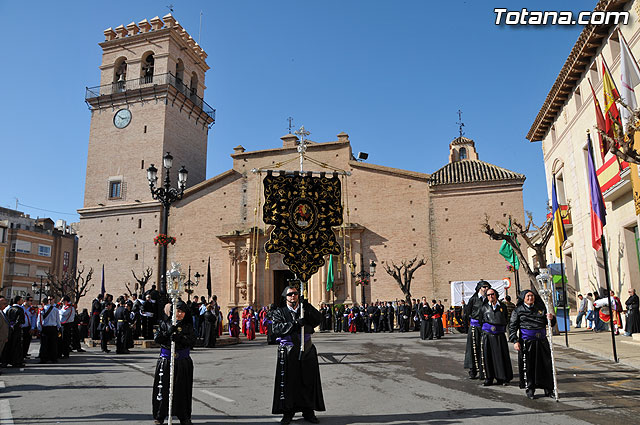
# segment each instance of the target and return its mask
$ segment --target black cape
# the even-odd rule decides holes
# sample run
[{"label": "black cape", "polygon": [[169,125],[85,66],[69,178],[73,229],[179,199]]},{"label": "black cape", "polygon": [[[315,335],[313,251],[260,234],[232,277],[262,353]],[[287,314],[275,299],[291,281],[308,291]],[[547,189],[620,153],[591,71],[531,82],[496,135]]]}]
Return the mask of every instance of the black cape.
[{"label": "black cape", "polygon": [[207,309],[204,315],[203,330],[203,343],[204,347],[211,348],[215,347],[216,341],[218,334],[217,318],[217,314],[215,310],[211,310]]},{"label": "black cape", "polygon": [[639,298],[635,293],[629,297],[626,302],[627,314],[625,326],[625,332],[633,334],[640,332],[640,310],[639,312],[640,302]]},{"label": "black cape", "polygon": [[[530,390],[541,388],[550,391],[554,390],[550,346],[547,338],[535,340],[523,340],[518,332],[522,329],[546,331],[547,325],[546,309],[536,294],[536,302],[530,307],[522,302],[525,293],[533,291],[526,290],[521,293],[516,307],[512,314],[509,325],[509,341],[514,342],[520,342],[521,348],[518,353],[519,381],[520,388]],[[551,320],[551,325],[555,326],[556,318]]]},{"label": "black cape", "polygon": [[420,338],[425,341],[426,339],[431,340],[433,339],[433,332],[431,316],[432,316],[433,312],[431,308],[428,304],[423,304],[419,310],[419,314],[421,315],[420,328]]},{"label": "black cape", "polygon": [[[509,354],[509,349],[507,340],[504,331],[499,333],[493,333],[482,330],[482,339],[483,365],[486,379],[490,381],[494,379],[503,382],[510,382],[513,378],[513,371]],[[502,327],[506,332],[507,318],[507,307],[499,303],[495,310],[488,302],[481,308],[481,323],[491,325],[495,328]]]},{"label": "black cape", "polygon": [[[277,414],[325,410],[316,347],[310,340],[305,344],[304,355],[299,360],[301,329],[290,309],[285,306],[272,311],[273,330],[275,337],[291,337],[294,346],[279,344],[278,351],[272,410],[272,414]],[[323,319],[321,314],[311,305],[305,302],[304,309],[304,317],[305,335],[312,335],[314,327],[318,326]]]},{"label": "black cape", "polygon": [[[172,414],[182,420],[190,419],[192,410],[193,364],[191,357],[187,356],[183,358],[176,358],[174,365],[174,386]],[[168,414],[170,377],[170,357],[158,357],[154,380],[152,395],[152,412],[154,419],[164,421]],[[184,319],[177,324],[174,338],[176,342],[176,351],[193,348],[196,340],[191,317],[187,314]],[[171,319],[160,321],[154,340],[165,350],[171,350]]]}]

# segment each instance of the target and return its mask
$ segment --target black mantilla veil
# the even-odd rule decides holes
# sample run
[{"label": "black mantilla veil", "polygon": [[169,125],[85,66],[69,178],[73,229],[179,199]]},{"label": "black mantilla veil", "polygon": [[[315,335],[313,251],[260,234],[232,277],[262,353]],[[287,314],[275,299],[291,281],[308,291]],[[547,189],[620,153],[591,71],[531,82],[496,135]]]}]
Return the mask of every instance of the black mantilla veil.
[{"label": "black mantilla veil", "polygon": [[486,287],[491,288],[491,284],[488,282],[482,279],[477,283],[475,290],[476,295],[483,286],[488,286]]},{"label": "black mantilla veil", "polygon": [[540,309],[545,308],[544,303],[538,293],[530,289],[525,289],[520,292],[517,298],[517,301],[516,306],[520,306],[520,305],[524,304],[524,300],[525,296],[529,293],[531,293],[535,296],[534,305],[535,306],[536,306]]}]

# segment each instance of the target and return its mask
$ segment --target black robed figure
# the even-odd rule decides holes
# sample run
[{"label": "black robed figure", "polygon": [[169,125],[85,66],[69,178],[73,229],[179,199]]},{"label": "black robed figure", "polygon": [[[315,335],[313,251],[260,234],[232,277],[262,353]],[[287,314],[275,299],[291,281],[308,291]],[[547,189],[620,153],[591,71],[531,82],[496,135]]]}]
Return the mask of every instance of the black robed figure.
[{"label": "black robed figure", "polygon": [[546,396],[553,395],[554,386],[550,346],[546,334],[548,319],[553,327],[556,322],[555,316],[547,313],[546,308],[541,299],[530,290],[524,290],[519,295],[517,305],[512,314],[509,325],[509,340],[514,343],[514,347],[518,352],[518,363],[520,378],[520,388],[526,389],[527,397],[534,399],[535,388],[543,388]]},{"label": "black robed figure", "polygon": [[640,301],[636,293],[635,289],[629,289],[629,297],[626,301],[626,305],[627,313],[625,327],[625,335],[629,336],[635,333],[640,332]]},{"label": "black robed figure", "polygon": [[[286,304],[272,311],[271,315],[273,322],[273,332],[279,342],[272,411],[273,414],[284,414],[281,423],[289,424],[296,412],[301,412],[307,421],[313,423],[319,423],[313,411],[325,411],[323,396],[316,348],[310,339],[315,327],[319,325],[323,318],[319,311],[305,301],[303,302],[304,318],[300,318],[300,305],[298,288],[289,285],[282,294],[286,299]],[[301,343],[301,326],[304,326],[305,336],[303,356],[299,358]]]},{"label": "black robed figure", "polygon": [[506,305],[501,304],[498,300],[498,294],[495,289],[489,288],[486,293],[488,301],[482,306],[480,318],[482,333],[483,368],[485,376],[484,386],[492,385],[494,378],[498,384],[507,385],[513,378],[513,372],[509,352],[508,343],[505,334],[508,322]]},{"label": "black robed figure", "polygon": [[476,291],[467,304],[464,311],[464,315],[469,319],[469,326],[466,349],[465,353],[464,368],[469,369],[469,375],[470,379],[478,379],[476,378],[484,379],[484,371],[482,367],[482,357],[481,324],[480,322],[482,306],[487,303],[486,292],[492,286],[487,282],[481,279],[476,286]]},{"label": "black robed figure", "polygon": [[174,327],[171,323],[171,316],[159,321],[158,329],[155,335],[155,342],[161,345],[161,353],[158,359],[155,373],[152,397],[152,413],[156,424],[162,424],[168,414],[170,378],[171,342],[176,341],[176,354],[174,366],[174,385],[172,414],[178,417],[181,425],[191,425],[193,374],[194,367],[189,353],[196,341],[196,337],[193,327],[192,319],[187,306],[183,301],[178,301],[176,316],[178,321]]},{"label": "black robed figure", "polygon": [[425,301],[419,308],[419,313],[421,317],[420,326],[420,338],[423,340],[433,340],[432,316],[434,312],[430,306]]}]

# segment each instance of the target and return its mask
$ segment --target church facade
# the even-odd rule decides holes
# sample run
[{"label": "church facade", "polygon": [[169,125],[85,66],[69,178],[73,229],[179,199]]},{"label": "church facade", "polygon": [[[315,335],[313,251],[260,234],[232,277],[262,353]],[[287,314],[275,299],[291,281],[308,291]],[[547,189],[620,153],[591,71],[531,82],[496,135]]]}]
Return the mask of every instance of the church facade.
[{"label": "church facade", "polygon": [[[273,303],[292,276],[279,254],[266,255],[263,248],[271,229],[262,223],[262,174],[251,171],[257,169],[297,169],[299,138],[291,133],[280,138],[278,143],[256,151],[246,151],[241,145],[233,149],[230,170],[205,180],[207,132],[214,119],[213,111],[203,100],[207,56],[171,15],[163,17],[106,30],[103,44],[102,88],[86,95],[92,112],[84,206],[80,211],[79,263],[98,271],[104,267],[107,292],[118,294],[126,292],[125,283],[132,281],[131,269],[139,275],[146,266],[154,269],[151,285],[157,278],[159,251],[152,243],[160,228],[161,205],[151,198],[145,170],[152,163],[158,165],[160,182],[164,177],[161,158],[167,150],[175,157],[170,179],[176,183],[175,171],[184,164],[190,173],[183,199],[171,205],[168,228],[177,243],[168,247],[168,259],[204,276],[193,294],[206,295],[207,266],[210,260],[213,290],[222,308]],[[508,214],[524,221],[522,190],[525,176],[479,160],[474,141],[461,136],[451,141],[449,163],[431,174],[360,162],[353,155],[348,134],[340,132],[334,141],[307,143],[305,171],[348,171],[350,175],[342,179],[346,223],[334,231],[344,253],[334,259],[335,290],[326,292],[327,263],[309,281],[310,302],[358,303],[401,299],[405,297],[394,279],[385,272],[384,266],[416,258],[427,262],[414,273],[411,289],[413,297],[425,296],[449,301],[451,280],[500,279],[508,275],[504,259],[498,255],[499,242],[490,240],[479,228],[487,215],[493,221],[505,221]],[[372,260],[378,265],[369,285],[359,286],[351,273],[369,269]],[[153,69],[150,73],[148,54],[152,54]]]}]

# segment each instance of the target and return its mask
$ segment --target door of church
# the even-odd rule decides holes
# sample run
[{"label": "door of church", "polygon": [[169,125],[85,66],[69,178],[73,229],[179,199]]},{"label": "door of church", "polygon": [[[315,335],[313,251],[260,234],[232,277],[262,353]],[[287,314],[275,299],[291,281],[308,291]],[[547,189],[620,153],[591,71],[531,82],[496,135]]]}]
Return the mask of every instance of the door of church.
[{"label": "door of church", "polygon": [[274,290],[273,297],[273,302],[278,306],[281,300],[281,295],[285,287],[294,282],[295,276],[290,270],[273,270],[273,280],[274,284],[273,286]]}]

